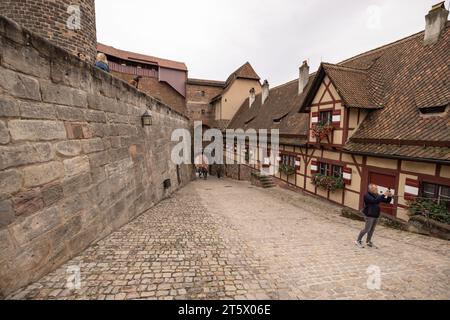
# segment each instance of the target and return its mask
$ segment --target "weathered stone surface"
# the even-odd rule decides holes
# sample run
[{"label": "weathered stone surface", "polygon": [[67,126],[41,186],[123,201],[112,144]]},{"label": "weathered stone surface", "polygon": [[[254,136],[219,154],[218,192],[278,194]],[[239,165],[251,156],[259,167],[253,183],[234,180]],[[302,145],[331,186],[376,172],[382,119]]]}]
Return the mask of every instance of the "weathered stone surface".
[{"label": "weathered stone surface", "polygon": [[103,181],[106,179],[106,173],[104,167],[92,167],[92,163],[90,160],[91,166],[91,174],[93,182],[95,183]]},{"label": "weathered stone surface", "polygon": [[107,164],[110,162],[110,157],[108,152],[104,151],[105,152],[101,152],[90,154],[89,157],[90,163],[92,168],[94,168],[106,165]]},{"label": "weathered stone surface", "polygon": [[64,168],[66,177],[71,177],[77,175],[86,173],[90,171],[90,166],[89,159],[87,156],[84,156],[80,157],[69,159],[63,161],[64,165]]},{"label": "weathered stone surface", "polygon": [[60,106],[56,106],[56,108],[58,119],[68,121],[84,121],[84,114],[83,109],[82,109],[78,107]]},{"label": "weathered stone surface", "polygon": [[91,176],[90,173],[86,173],[77,176],[69,177],[63,180],[62,187],[63,185],[64,196],[66,196],[67,197],[80,192],[88,188],[92,182]]},{"label": "weathered stone surface", "polygon": [[22,176],[18,170],[8,170],[6,171],[0,171],[0,193],[4,193],[11,194],[18,192],[21,189],[23,181],[22,180]]},{"label": "weathered stone surface", "polygon": [[6,226],[10,224],[14,221],[15,218],[15,214],[13,209],[11,200],[2,200],[4,201],[0,201],[0,227],[2,227]]},{"label": "weathered stone surface", "polygon": [[[12,239],[12,238],[8,229],[5,228],[0,230],[0,257],[2,257],[2,253],[6,252],[7,250],[11,250],[14,246]],[[2,259],[0,258],[0,260],[4,260]]]},{"label": "weathered stone surface", "polygon": [[38,80],[31,77],[16,73],[16,72],[0,67],[0,87],[4,89],[12,95],[19,98],[23,98],[40,101],[41,97]]},{"label": "weathered stone surface", "polygon": [[53,154],[51,149],[51,145],[47,143],[36,143],[31,145],[9,146],[0,146],[0,170],[10,167],[36,163],[49,161],[53,158]]},{"label": "weathered stone surface", "polygon": [[48,163],[26,167],[23,171],[24,183],[25,187],[31,187],[40,186],[53,181],[60,178],[64,177],[64,167],[61,162],[55,161]]},{"label": "weathered stone surface", "polygon": [[87,125],[86,124],[74,123],[70,123],[66,122],[65,125],[68,139],[88,139],[92,137],[92,135]]},{"label": "weathered stone surface", "polygon": [[83,91],[60,85],[61,84],[54,84],[50,82],[46,81],[41,81],[42,99],[43,101],[57,104],[62,105],[74,106],[83,107],[87,107],[87,100],[86,93]]},{"label": "weathered stone surface", "polygon": [[[75,216],[67,219],[68,221],[57,227],[46,235],[51,243],[62,243],[66,242],[74,237],[81,231],[82,227],[82,221],[81,216]],[[59,260],[63,260],[60,262],[64,262],[69,254],[68,252],[63,252],[59,258]],[[52,257],[51,261],[54,262],[56,257]]]},{"label": "weathered stone surface", "polygon": [[21,102],[19,105],[20,112],[20,116],[23,118],[38,119],[56,119],[56,114],[54,105],[36,102]]},{"label": "weathered stone surface", "polygon": [[40,210],[45,206],[43,201],[41,192],[37,189],[33,189],[17,194],[13,199],[14,210],[17,216],[25,215],[29,215],[35,212]]},{"label": "weathered stone surface", "polygon": [[101,111],[89,110],[85,110],[85,119],[90,122],[105,123],[106,123],[106,117],[105,113]]},{"label": "weathered stone surface", "polygon": [[53,121],[31,120],[11,120],[8,124],[11,136],[14,141],[24,141],[22,140],[34,141],[47,140],[45,141],[54,140],[63,140],[67,137],[65,128],[62,122]]},{"label": "weathered stone surface", "polygon": [[82,140],[81,144],[82,143],[83,152],[87,154],[96,152],[103,151],[104,149],[104,145],[102,139],[98,138],[94,138],[96,139]]},{"label": "weathered stone surface", "polygon": [[17,100],[13,100],[9,98],[0,96],[0,116],[5,117],[15,117],[19,116],[19,109],[18,105]]},{"label": "weathered stone surface", "polygon": [[81,152],[81,142],[79,141],[71,140],[69,141],[65,141],[57,143],[55,147],[57,154],[64,157],[73,157],[79,155]]},{"label": "weathered stone surface", "polygon": [[7,127],[6,126],[5,122],[4,122],[0,120],[0,144],[8,144],[10,140],[9,131]]},{"label": "weathered stone surface", "polygon": [[67,85],[71,87],[78,88],[85,90],[90,89],[90,79],[89,75],[76,65],[74,66],[67,64],[57,60],[53,60],[51,63],[51,78],[54,83],[58,84]]},{"label": "weathered stone surface", "polygon": [[85,209],[89,206],[89,203],[86,196],[84,195],[76,195],[66,200],[65,200],[62,206],[63,212],[66,218],[67,215],[73,215]]},{"label": "weathered stone surface", "polygon": [[124,176],[132,166],[133,165],[132,161],[128,158],[129,159],[124,159],[120,161],[109,164],[105,166],[107,176],[110,178],[114,176]]},{"label": "weathered stone surface", "polygon": [[32,240],[46,232],[58,226],[61,222],[61,218],[57,207],[52,207],[38,212],[30,216],[25,217],[22,221],[12,226],[12,231],[13,235],[19,244],[24,244]]},{"label": "weathered stone surface", "polygon": [[52,205],[56,203],[64,197],[63,188],[61,184],[59,183],[54,183],[56,184],[47,185],[41,189],[41,192],[44,203],[47,207]]},{"label": "weathered stone surface", "polygon": [[[169,194],[162,191],[162,176],[174,178],[175,170],[168,160],[171,146],[170,137],[173,128],[188,127],[188,120],[175,114],[167,114],[167,109],[159,107],[153,99],[133,89],[108,74],[94,70],[74,57],[69,56],[12,23],[4,23],[4,19],[0,17],[0,179],[0,201],[3,201],[4,224],[8,223],[7,231],[12,241],[0,239],[0,246],[7,242],[7,250],[0,250],[0,295],[38,278],[83,249],[90,243],[105,236]],[[140,122],[143,111],[151,104],[154,108],[155,124],[152,129],[143,130]],[[5,36],[13,38],[16,44],[5,46]],[[143,145],[145,149],[141,150],[131,145]],[[148,155],[147,161],[143,161],[143,155]],[[50,77],[47,71],[50,62]]]},{"label": "weathered stone surface", "polygon": [[99,138],[105,137],[106,133],[108,130],[108,126],[107,124],[99,123],[89,123],[88,127],[92,135],[92,137],[101,137]]},{"label": "weathered stone surface", "polygon": [[113,113],[107,113],[107,118],[109,123],[119,123],[128,124],[130,119],[128,115],[124,115]]},{"label": "weathered stone surface", "polygon": [[30,46],[24,46],[14,45],[10,42],[5,42],[4,45],[3,63],[6,67],[28,74],[38,77],[49,78],[50,72],[50,64],[47,59],[45,59],[39,55],[39,52]]},{"label": "weathered stone surface", "polygon": [[119,105],[116,99],[110,98],[97,94],[88,94],[87,98],[88,104],[90,109],[92,109],[114,113],[119,112]]}]

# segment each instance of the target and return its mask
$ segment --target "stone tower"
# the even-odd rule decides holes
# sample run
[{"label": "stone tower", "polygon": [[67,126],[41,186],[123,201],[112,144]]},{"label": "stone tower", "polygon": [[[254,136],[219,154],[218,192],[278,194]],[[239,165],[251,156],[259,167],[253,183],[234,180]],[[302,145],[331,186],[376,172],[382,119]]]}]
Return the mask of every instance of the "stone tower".
[{"label": "stone tower", "polygon": [[95,8],[95,0],[0,0],[0,14],[13,20],[25,28],[47,39],[54,44],[70,52],[75,55],[83,54],[89,62],[95,61],[96,49],[96,31]]}]

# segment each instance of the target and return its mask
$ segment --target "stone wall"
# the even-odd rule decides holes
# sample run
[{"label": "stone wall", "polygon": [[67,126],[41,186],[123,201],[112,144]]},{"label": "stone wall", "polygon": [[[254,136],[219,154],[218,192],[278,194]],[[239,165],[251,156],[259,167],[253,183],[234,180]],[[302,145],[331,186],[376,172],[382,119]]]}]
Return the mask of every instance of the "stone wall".
[{"label": "stone wall", "polygon": [[[189,128],[189,119],[116,78],[77,59],[78,58],[21,28],[10,20],[0,17],[0,297],[40,278],[89,246],[139,215],[188,182],[192,176],[192,166],[176,167],[169,158],[174,143],[170,142],[172,130],[178,128]],[[150,108],[153,115],[153,126],[142,128],[141,115]],[[171,188],[164,191],[163,184],[164,179],[171,179]]]},{"label": "stone wall", "polygon": [[[96,29],[95,6],[95,0],[0,0],[0,14],[13,20],[29,30],[48,40],[52,43],[67,50],[73,54],[83,53],[90,62],[95,61],[96,49]],[[79,6],[80,12],[80,29],[76,29],[72,30],[67,27],[67,21],[74,22],[78,22],[77,19],[69,19],[73,16],[73,11],[69,10],[69,6]]]},{"label": "stone wall", "polygon": [[213,86],[193,84],[188,82],[187,89],[187,114],[191,119],[193,121],[202,121],[204,125],[209,127],[213,127],[215,123],[215,114],[214,110],[210,101],[219,94],[223,92],[223,86]]}]

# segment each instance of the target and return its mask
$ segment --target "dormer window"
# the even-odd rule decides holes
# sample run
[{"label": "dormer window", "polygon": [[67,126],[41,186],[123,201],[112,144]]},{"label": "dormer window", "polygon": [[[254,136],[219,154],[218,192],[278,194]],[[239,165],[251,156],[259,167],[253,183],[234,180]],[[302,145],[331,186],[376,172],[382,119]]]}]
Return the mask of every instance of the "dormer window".
[{"label": "dormer window", "polygon": [[450,105],[448,103],[447,105],[430,107],[425,107],[419,108],[420,113],[423,115],[433,116],[437,116],[441,115],[447,111]]}]

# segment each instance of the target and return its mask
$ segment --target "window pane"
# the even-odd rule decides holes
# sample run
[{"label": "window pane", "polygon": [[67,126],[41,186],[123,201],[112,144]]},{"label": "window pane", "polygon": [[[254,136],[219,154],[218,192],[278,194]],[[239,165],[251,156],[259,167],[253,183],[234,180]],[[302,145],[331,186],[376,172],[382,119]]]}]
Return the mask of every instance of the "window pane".
[{"label": "window pane", "polygon": [[330,111],[324,111],[326,112],[321,112],[320,115],[320,122],[325,123],[331,123],[332,121],[332,112]]},{"label": "window pane", "polygon": [[329,175],[328,168],[328,164],[324,163],[320,163],[319,168],[320,173],[323,175]]},{"label": "window pane", "polygon": [[442,186],[440,191],[440,195],[441,197],[450,198],[450,187]]},{"label": "window pane", "polygon": [[438,199],[439,203],[445,203],[450,213],[450,189],[449,187],[441,186],[439,192],[439,197]]},{"label": "window pane", "polygon": [[336,177],[342,177],[343,169],[343,167],[335,165],[333,167],[333,176]]},{"label": "window pane", "polygon": [[437,185],[426,183],[424,183],[423,186],[423,196],[427,198],[436,198],[437,194]]}]

